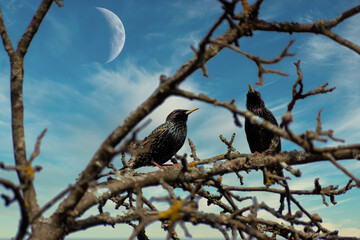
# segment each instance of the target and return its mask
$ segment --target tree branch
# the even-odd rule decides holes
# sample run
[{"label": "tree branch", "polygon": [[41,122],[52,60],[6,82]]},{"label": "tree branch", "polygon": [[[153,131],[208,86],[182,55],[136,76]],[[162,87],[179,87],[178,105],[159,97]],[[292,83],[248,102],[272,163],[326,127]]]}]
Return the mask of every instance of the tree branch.
[{"label": "tree branch", "polygon": [[13,47],[10,39],[5,26],[4,21],[1,10],[1,6],[0,8],[0,32],[4,47],[10,58],[11,58],[15,51]]},{"label": "tree branch", "polygon": [[29,224],[28,206],[27,205],[20,191],[20,188],[10,181],[2,178],[0,178],[0,184],[4,186],[4,187],[13,191],[15,200],[18,202],[20,210],[21,215],[21,219],[19,225],[18,231],[16,235],[16,240],[20,240],[24,238],[27,232],[27,228]]},{"label": "tree branch", "polygon": [[[128,190],[138,187],[154,186],[159,184],[163,181],[169,184],[177,183],[180,178],[182,182],[193,182],[198,179],[207,179],[212,176],[225,174],[233,172],[244,171],[277,165],[282,161],[289,165],[298,165],[312,162],[328,161],[328,158],[321,154],[311,154],[294,150],[295,151],[281,153],[271,156],[259,154],[260,155],[231,153],[228,161],[213,163],[211,168],[198,167],[198,168],[190,167],[187,172],[183,173],[181,169],[171,168],[165,171],[156,171],[136,176],[130,174],[126,175],[120,180],[115,180],[105,183],[101,183],[96,186],[89,189],[71,214],[74,218],[81,215],[92,206],[99,202],[107,199],[114,195],[120,194]],[[353,159],[353,149],[360,149],[360,144],[358,145],[348,145],[349,149],[341,148],[333,151],[333,155],[337,160],[348,159]],[[210,163],[207,159],[197,161],[198,165]],[[217,159],[224,159],[224,155],[218,155]],[[103,192],[105,194],[98,194]]]},{"label": "tree branch", "polygon": [[360,12],[360,5],[358,5],[349,10],[345,11],[346,12],[341,13],[339,17],[329,20],[318,20],[311,24],[301,24],[294,22],[268,22],[261,20],[254,22],[253,26],[254,30],[269,31],[283,32],[291,34],[295,32],[303,33],[305,32],[310,33],[321,34],[360,54],[360,47],[357,45],[339,36],[331,31],[329,30],[331,29],[346,19]]},{"label": "tree branch", "polygon": [[24,34],[19,41],[16,52],[13,52],[12,48],[9,47],[10,41],[7,36],[2,19],[0,22],[1,34],[9,55],[11,66],[11,103],[12,125],[13,144],[16,166],[20,168],[17,171],[20,184],[27,187],[23,189],[25,201],[29,204],[29,216],[32,217],[35,212],[39,211],[39,207],[37,203],[35,191],[32,181],[32,176],[26,173],[27,167],[29,166],[26,159],[26,153],[24,131],[24,117],[23,94],[24,61],[24,57],[27,51],[31,41],[35,35],[40,25],[51,5],[52,0],[43,0],[29,25]]},{"label": "tree branch", "polygon": [[37,32],[45,16],[50,8],[52,4],[53,0],[42,0],[42,2],[36,12],[34,16],[29,25],[25,31],[25,32],[19,41],[17,47],[17,53],[22,57],[24,57],[26,53],[33,38]]},{"label": "tree branch", "polygon": [[212,41],[212,43],[218,44],[224,47],[226,47],[232,50],[245,56],[249,59],[255,62],[255,63],[258,67],[258,80],[259,81],[254,84],[262,86],[264,83],[263,74],[267,74],[268,73],[273,74],[277,74],[283,76],[288,76],[288,74],[286,74],[277,70],[268,69],[264,68],[263,64],[274,64],[280,62],[284,57],[288,57],[296,55],[287,51],[294,42],[294,40],[291,40],[288,45],[284,48],[280,55],[272,59],[264,59],[258,56],[253,55],[248,53],[241,50],[237,47],[228,44],[224,44],[216,41]]}]

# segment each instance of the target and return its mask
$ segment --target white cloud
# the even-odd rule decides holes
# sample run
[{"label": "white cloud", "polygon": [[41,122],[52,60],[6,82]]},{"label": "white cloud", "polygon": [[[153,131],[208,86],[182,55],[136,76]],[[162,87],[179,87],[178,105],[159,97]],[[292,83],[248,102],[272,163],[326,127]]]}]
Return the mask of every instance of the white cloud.
[{"label": "white cloud", "polygon": [[330,229],[335,229],[339,231],[339,236],[348,237],[360,237],[360,230],[359,228],[343,226],[345,225],[343,223],[347,222],[348,224],[349,222],[353,224],[353,219],[341,219],[341,223],[337,222],[327,222],[323,224],[324,227]]},{"label": "white cloud", "polygon": [[[222,109],[209,106],[205,106],[201,108],[202,117],[201,123],[197,129],[193,132],[193,138],[191,138],[197,147],[198,157],[205,158],[227,152],[227,146],[219,140],[219,135],[223,135],[229,142],[233,133],[236,134],[234,143],[234,147],[239,151],[243,151],[247,150],[247,142],[245,148],[243,147],[244,139],[244,129],[235,126],[232,114],[227,111]],[[243,119],[239,117],[239,120],[243,122]]]},{"label": "white cloud", "polygon": [[[346,64],[346,68],[356,68],[356,62],[360,62],[358,55],[351,50],[344,46],[327,37],[319,35],[311,35],[308,39],[302,47],[301,45],[301,49],[305,50],[305,56],[304,63],[309,63],[317,65],[329,65],[336,66]],[[338,31],[334,30],[338,34],[344,38],[351,41],[356,44],[360,44],[360,28],[357,23],[360,18],[358,15],[349,19],[344,23],[340,23],[343,25]],[[339,69],[339,71],[346,72],[346,69]]]},{"label": "white cloud", "polygon": [[283,114],[285,113],[287,109],[287,105],[289,104],[290,100],[290,99],[283,97],[282,98],[278,98],[274,100],[270,101],[269,100],[266,104],[266,108],[267,108],[273,112],[273,113],[277,113],[277,112],[279,113],[274,115],[277,117],[278,122],[280,122],[280,117],[282,117],[278,114]]},{"label": "white cloud", "polygon": [[[97,69],[97,73],[88,77],[87,80],[94,88],[90,95],[90,98],[94,98],[100,102],[96,105],[107,106],[115,105],[117,109],[123,113],[128,114],[147,99],[159,84],[159,80],[161,73],[169,76],[173,69],[165,68],[159,71],[150,72],[133,63],[132,60],[128,60],[123,67],[121,67],[115,71],[105,69],[98,66]],[[152,113],[151,117],[156,124],[159,124],[165,121],[166,116],[173,110],[177,108],[187,109],[191,107],[190,101],[179,97],[173,97],[168,99],[156,110],[157,114],[155,115]],[[182,88],[192,91],[196,90],[196,85],[187,82],[181,85]]]},{"label": "white cloud", "polygon": [[314,23],[315,19],[316,21],[315,14],[318,13],[311,10],[309,12],[304,15],[299,16],[297,20],[296,21],[302,24],[310,24]]},{"label": "white cloud", "polygon": [[[329,98],[332,108],[327,107],[326,111],[332,111],[332,117],[323,117],[323,129],[331,129],[335,130],[335,136],[345,139],[347,144],[357,142],[360,137],[360,130],[358,122],[360,121],[360,111],[356,106],[360,106],[360,98],[358,94],[360,90],[358,66],[360,62],[359,55],[346,47],[339,44],[323,36],[313,35],[307,41],[302,48],[306,50],[304,57],[306,63],[320,67],[323,65],[329,66],[330,79],[324,79],[324,82],[329,82],[331,86],[335,86],[338,88],[331,94],[332,98]],[[360,16],[355,16],[340,24],[334,31],[341,36],[357,44],[360,44],[360,26],[356,23],[360,20]],[[329,142],[333,145],[337,143]]]},{"label": "white cloud", "polygon": [[[354,134],[357,135],[356,132],[357,134],[360,130],[360,124],[359,126],[360,118],[360,109],[355,109],[357,108],[349,107],[352,109],[348,109],[348,111],[345,116],[344,114],[341,118],[340,122],[338,121],[336,122],[338,122],[335,126],[335,130],[337,134],[347,130],[351,130],[353,135]],[[356,138],[357,140],[360,138]]]},{"label": "white cloud", "polygon": [[266,21],[275,20],[276,16],[277,18],[282,11],[283,13],[283,3],[275,2],[271,3],[267,3],[265,2],[262,6],[260,13],[260,18],[266,20]]},{"label": "white cloud", "polygon": [[305,49],[306,52],[310,60],[306,59],[304,60],[305,62],[310,61],[316,61],[319,65],[319,63],[323,63],[328,65],[330,64],[335,65],[335,63],[333,62],[329,62],[333,57],[337,55],[338,51],[338,44],[331,40],[323,36],[316,35],[312,35],[306,43],[302,48]]},{"label": "white cloud", "polygon": [[219,4],[214,4],[214,1],[210,0],[198,0],[200,1],[195,1],[191,3],[191,7],[189,7],[189,4],[181,1],[174,1],[173,6],[183,13],[184,17],[182,19],[176,18],[176,21],[180,22],[185,21],[189,21],[195,19],[200,19],[204,17],[208,17],[217,13],[221,12],[221,9]]},{"label": "white cloud", "polygon": [[155,40],[160,39],[166,36],[167,35],[163,32],[150,32],[145,35],[145,39],[151,41],[149,40],[157,39]]},{"label": "white cloud", "polygon": [[[49,44],[48,47],[54,51],[58,51],[55,53],[61,54],[64,50],[67,47],[72,44],[73,40],[68,26],[67,25],[65,20],[65,24],[63,20],[64,19],[59,19],[49,14],[48,14],[44,20],[44,21],[48,21],[52,26],[52,33],[51,33],[46,37],[48,37],[48,41],[45,42],[45,44]],[[58,46],[56,48],[52,47],[54,46]],[[76,24],[73,21],[72,24]],[[51,39],[49,39],[50,36]]]},{"label": "white cloud", "polygon": [[[293,179],[290,181],[288,181],[288,182],[290,189],[301,190],[309,189],[308,190],[315,188],[314,187],[314,177],[312,176],[304,176],[299,179],[292,175],[288,173],[285,174],[289,176]],[[285,170],[284,172],[286,172]]]},{"label": "white cloud", "polygon": [[346,228],[339,228],[339,235],[342,236],[351,236],[360,237],[360,229],[358,228],[350,228],[344,227]]},{"label": "white cloud", "polygon": [[176,39],[172,42],[173,50],[174,48],[174,53],[172,56],[172,62],[176,63],[176,65],[180,65],[179,61],[179,57],[184,57],[190,54],[194,54],[193,50],[189,47],[191,46],[195,46],[193,47],[198,48],[199,43],[202,37],[200,32],[199,30],[195,30],[187,33],[184,35]]},{"label": "white cloud", "polygon": [[88,76],[87,81],[95,88],[90,94],[92,98],[100,98],[99,105],[108,106],[114,105],[119,106],[119,110],[122,109],[127,113],[134,109],[144,101],[158,85],[159,81],[159,77],[161,73],[168,74],[169,70],[165,70],[164,72],[153,72],[151,73],[131,62],[131,60],[127,60],[125,66],[115,71],[103,68],[99,65],[97,65],[97,73]]},{"label": "white cloud", "polygon": [[348,19],[347,20],[345,23],[340,23],[345,25],[343,27],[340,31],[339,29],[339,31],[343,36],[344,37],[356,44],[359,44],[360,42],[360,27],[358,23],[360,19],[360,15],[356,15]]}]

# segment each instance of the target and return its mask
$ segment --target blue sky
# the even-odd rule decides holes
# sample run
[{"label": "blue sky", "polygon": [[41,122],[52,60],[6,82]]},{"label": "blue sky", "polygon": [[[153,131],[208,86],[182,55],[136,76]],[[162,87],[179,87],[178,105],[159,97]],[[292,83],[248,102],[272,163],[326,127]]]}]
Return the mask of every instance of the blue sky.
[{"label": "blue sky", "polygon": [[[217,1],[207,0],[165,1],[99,0],[85,1],[64,1],[63,9],[53,5],[32,42],[25,60],[24,96],[25,112],[25,128],[27,152],[30,156],[37,136],[45,128],[49,128],[41,146],[41,154],[34,162],[44,167],[36,176],[35,183],[40,204],[45,204],[53,196],[74,181],[106,136],[139,104],[143,102],[158,85],[160,74],[171,75],[193,55],[190,45],[196,46],[221,13],[221,6]],[[292,38],[296,41],[289,51],[296,53],[295,57],[287,58],[272,68],[288,73],[289,77],[266,75],[264,87],[256,87],[261,93],[268,107],[279,120],[286,111],[286,107],[291,98],[291,87],[297,77],[293,63],[300,58],[306,92],[328,81],[330,87],[337,86],[336,90],[328,94],[309,98],[297,103],[293,112],[294,122],[291,126],[296,133],[315,128],[317,111],[323,107],[323,129],[333,128],[336,136],[345,139],[347,144],[360,142],[360,83],[359,78],[360,56],[322,36],[307,34],[283,34],[255,32],[254,37],[240,39],[241,50],[267,58],[276,57]],[[201,108],[189,117],[188,135],[195,143],[200,157],[208,157],[226,152],[226,147],[218,140],[219,133],[229,138],[234,131],[237,135],[234,144],[239,152],[249,152],[243,129],[236,128],[233,123],[232,115],[221,109],[193,101],[172,97],[150,115],[152,122],[139,136],[144,137],[155,127],[164,121],[168,113],[177,108]],[[201,72],[194,73],[181,87],[198,93],[202,92],[225,102],[234,98],[239,107],[245,108],[245,98],[249,82],[254,86],[257,75],[256,65],[240,55],[226,49],[207,64],[210,78],[203,78]],[[291,1],[265,1],[261,9],[260,18],[270,21],[295,21],[308,24],[317,19],[329,19],[356,5],[359,1],[321,1]],[[313,213],[318,212],[324,219],[324,226],[338,230],[345,235],[354,233],[360,238],[360,209],[352,207],[360,201],[359,189],[354,189],[345,195],[337,197],[338,205],[323,206],[321,197],[306,198],[304,205]],[[0,160],[13,165],[9,92],[9,60],[4,48],[0,48]],[[13,46],[23,33],[41,1],[9,0],[0,0],[1,9]],[[349,180],[329,163],[316,163],[299,167],[304,177],[290,181],[291,187],[298,189],[312,189],[314,178],[319,177],[322,185],[333,184],[343,186]],[[109,55],[110,35],[106,21],[94,7],[101,7],[111,10],[121,19],[126,31],[126,43],[120,55],[112,62],[104,64]],[[8,208],[1,206],[0,219],[0,237],[10,237],[15,235],[18,218],[18,211],[15,204]],[[97,228],[74,234],[69,237],[111,237],[128,236],[131,229],[126,226],[118,226],[114,228]],[[360,45],[360,16],[355,16],[335,28],[335,32]],[[207,227],[194,227],[187,225],[194,237],[221,236],[217,231],[209,231]],[[262,181],[260,172],[252,172],[244,176],[247,186],[259,185]],[[360,175],[360,162],[343,160],[342,164],[350,169],[354,175]],[[278,198],[263,194],[254,194],[260,202],[265,200],[277,208]],[[150,236],[162,238],[166,234],[158,230],[159,224],[153,224],[149,229]],[[283,150],[289,151],[297,148],[292,144],[283,140]],[[145,191],[162,195],[166,194],[161,188],[150,188]],[[200,205],[204,211],[217,210],[200,201]],[[224,183],[231,184],[235,176],[229,175],[224,177]],[[14,174],[2,171],[1,176],[16,179]],[[179,153],[190,152],[186,143]],[[119,213],[110,206],[107,210],[115,215]],[[215,34],[220,35],[225,29],[225,24]],[[120,166],[120,159],[115,159],[114,165]],[[343,220],[338,222],[340,213]],[[337,144],[329,141],[328,145]],[[180,236],[184,233],[179,229]]]}]

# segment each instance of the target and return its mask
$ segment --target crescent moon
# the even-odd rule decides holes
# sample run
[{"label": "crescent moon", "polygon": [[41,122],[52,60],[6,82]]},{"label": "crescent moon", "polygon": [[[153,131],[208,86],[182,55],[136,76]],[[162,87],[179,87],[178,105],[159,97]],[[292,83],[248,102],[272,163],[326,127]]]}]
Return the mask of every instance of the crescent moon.
[{"label": "crescent moon", "polygon": [[104,16],[109,24],[111,33],[111,37],[110,42],[111,46],[110,55],[107,60],[106,63],[108,63],[112,61],[119,55],[123,48],[125,43],[125,29],[122,22],[118,16],[116,14],[109,10],[104,8],[98,7],[95,8],[100,11]]}]

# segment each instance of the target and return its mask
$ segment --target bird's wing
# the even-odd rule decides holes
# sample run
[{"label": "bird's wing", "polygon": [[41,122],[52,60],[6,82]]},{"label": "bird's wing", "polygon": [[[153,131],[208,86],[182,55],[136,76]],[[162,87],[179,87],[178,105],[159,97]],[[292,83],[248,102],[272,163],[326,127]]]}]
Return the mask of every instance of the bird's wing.
[{"label": "bird's wing", "polygon": [[156,139],[160,138],[166,131],[166,128],[157,127],[148,137],[147,137],[142,141],[141,145],[142,151],[147,152],[145,151],[150,150],[151,145],[155,140]]},{"label": "bird's wing", "polygon": [[[268,150],[271,152],[280,152],[281,150],[281,140],[279,136],[273,133],[266,132],[268,133],[263,133],[266,134],[272,135],[275,137],[273,137],[270,145]],[[266,108],[264,110],[264,116],[262,116],[264,119],[268,121],[277,126],[278,126],[278,123],[272,112]]]},{"label": "bird's wing", "polygon": [[278,127],[278,123],[272,112],[266,108],[265,108],[261,117],[270,122],[273,124],[277,125]]},{"label": "bird's wing", "polygon": [[258,151],[258,149],[256,149],[256,147],[258,140],[258,135],[259,135],[258,131],[259,129],[254,125],[252,125],[248,119],[245,119],[245,131],[247,139],[248,144],[251,151],[253,153],[256,151]]}]

